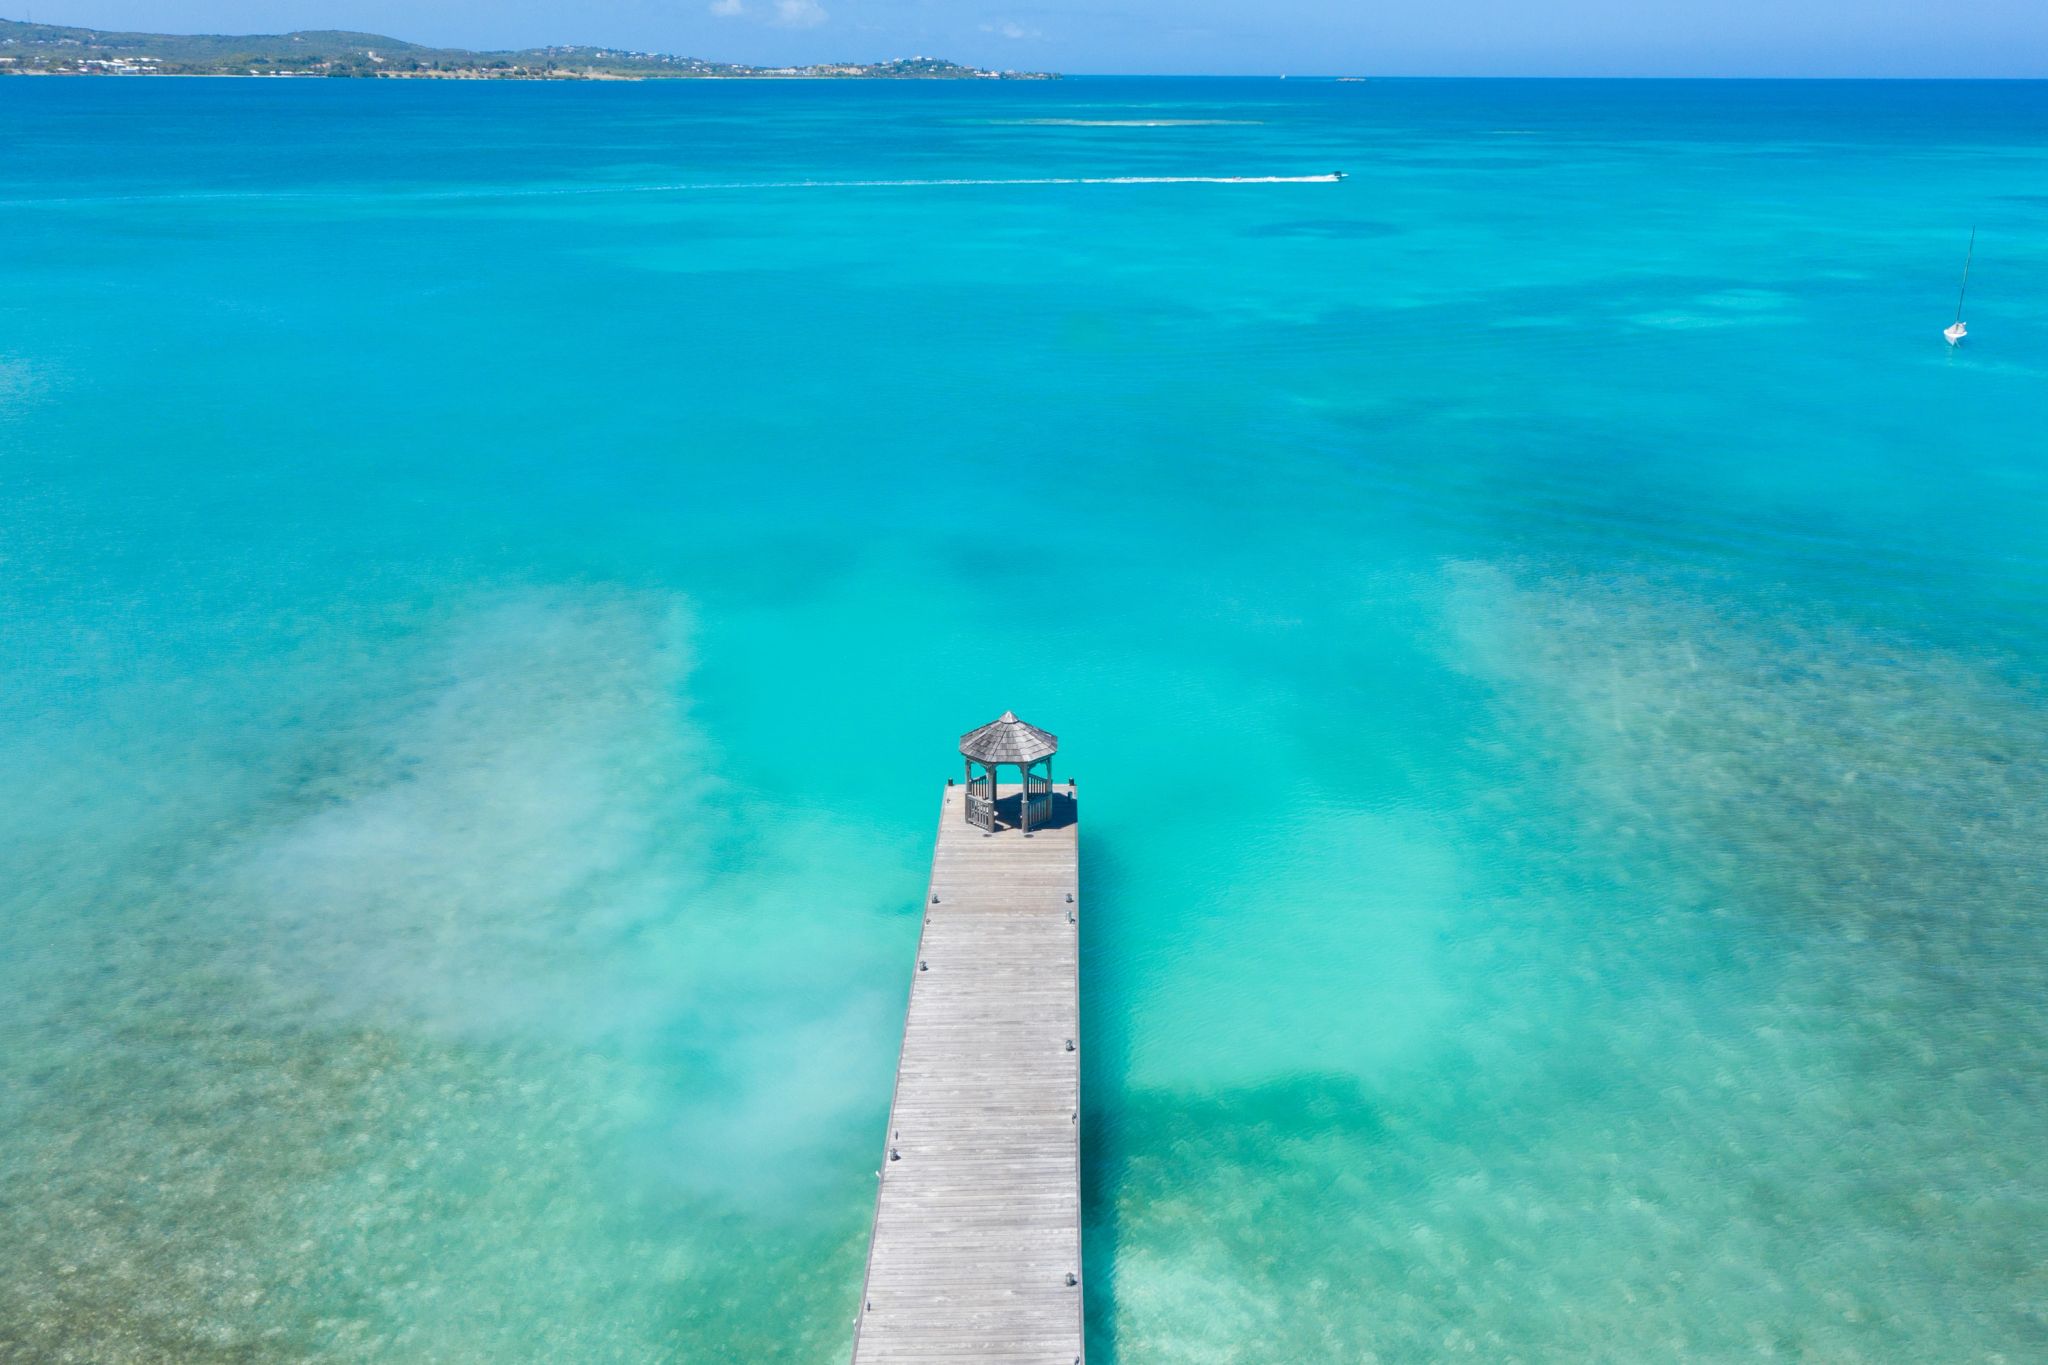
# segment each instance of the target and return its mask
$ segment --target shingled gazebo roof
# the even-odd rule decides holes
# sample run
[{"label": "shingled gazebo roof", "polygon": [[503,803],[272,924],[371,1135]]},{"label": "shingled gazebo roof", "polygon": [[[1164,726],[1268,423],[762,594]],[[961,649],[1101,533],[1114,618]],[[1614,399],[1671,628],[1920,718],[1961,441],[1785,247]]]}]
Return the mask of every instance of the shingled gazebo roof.
[{"label": "shingled gazebo roof", "polygon": [[1002,764],[1027,765],[1049,757],[1057,751],[1058,737],[1018,719],[1013,712],[1006,711],[1002,717],[962,736],[960,752],[966,757],[984,765]]}]

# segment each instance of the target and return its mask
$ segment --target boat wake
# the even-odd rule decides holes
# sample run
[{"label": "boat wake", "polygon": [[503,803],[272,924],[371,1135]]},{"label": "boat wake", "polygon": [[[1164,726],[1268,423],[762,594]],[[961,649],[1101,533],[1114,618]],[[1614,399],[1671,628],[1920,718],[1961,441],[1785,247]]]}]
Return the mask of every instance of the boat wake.
[{"label": "boat wake", "polygon": [[1263,126],[1264,120],[1214,119],[1093,119],[1071,118],[1025,118],[1027,119],[987,120],[988,124],[998,126],[1108,128],[1162,128],[1240,126]]},{"label": "boat wake", "polygon": [[1257,185],[1338,183],[1344,178],[1342,173],[1285,176],[1128,176],[1068,177],[865,179],[689,183],[615,188],[595,187],[565,193],[650,192],[681,192],[731,190],[1061,186],[1086,185],[1165,185],[1200,184]]}]

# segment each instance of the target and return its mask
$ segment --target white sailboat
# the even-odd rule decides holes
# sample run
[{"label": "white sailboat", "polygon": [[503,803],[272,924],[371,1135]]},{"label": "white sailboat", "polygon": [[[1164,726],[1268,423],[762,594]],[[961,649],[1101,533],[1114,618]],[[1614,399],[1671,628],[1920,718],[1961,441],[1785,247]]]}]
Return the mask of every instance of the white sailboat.
[{"label": "white sailboat", "polygon": [[1967,328],[1962,316],[1964,296],[1966,293],[1968,276],[1974,253],[1974,239],[1975,231],[1973,227],[1959,295],[1955,321],[1942,333],[1951,346],[1956,346],[1967,337]]}]

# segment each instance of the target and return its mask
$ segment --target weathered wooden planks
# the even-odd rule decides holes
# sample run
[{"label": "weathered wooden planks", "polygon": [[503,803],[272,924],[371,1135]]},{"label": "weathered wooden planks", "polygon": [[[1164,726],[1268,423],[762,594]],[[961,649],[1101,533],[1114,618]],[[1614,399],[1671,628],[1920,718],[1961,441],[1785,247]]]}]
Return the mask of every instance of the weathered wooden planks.
[{"label": "weathered wooden planks", "polygon": [[1078,824],[1070,787],[1057,790],[1055,825],[1026,837],[1013,828],[987,835],[964,819],[964,789],[949,786],[944,797],[901,1052],[853,1354],[854,1365],[954,1361],[1071,1365],[1083,1359],[1079,1175]]}]

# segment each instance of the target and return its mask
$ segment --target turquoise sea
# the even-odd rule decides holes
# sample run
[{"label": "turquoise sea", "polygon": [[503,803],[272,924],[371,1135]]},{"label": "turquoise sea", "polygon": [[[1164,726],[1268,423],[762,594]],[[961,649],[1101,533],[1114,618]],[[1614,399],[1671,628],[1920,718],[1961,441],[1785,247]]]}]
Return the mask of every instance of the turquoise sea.
[{"label": "turquoise sea", "polygon": [[[2048,85],[1074,80],[1048,84],[500,84],[21,79],[0,87],[0,1358],[25,1361],[835,1362],[848,1350],[936,801],[958,734],[1008,708],[1058,733],[1083,798],[1087,1256],[1093,1362],[2028,1362],[2048,1344]],[[1942,344],[1972,226],[1971,343]]]}]

